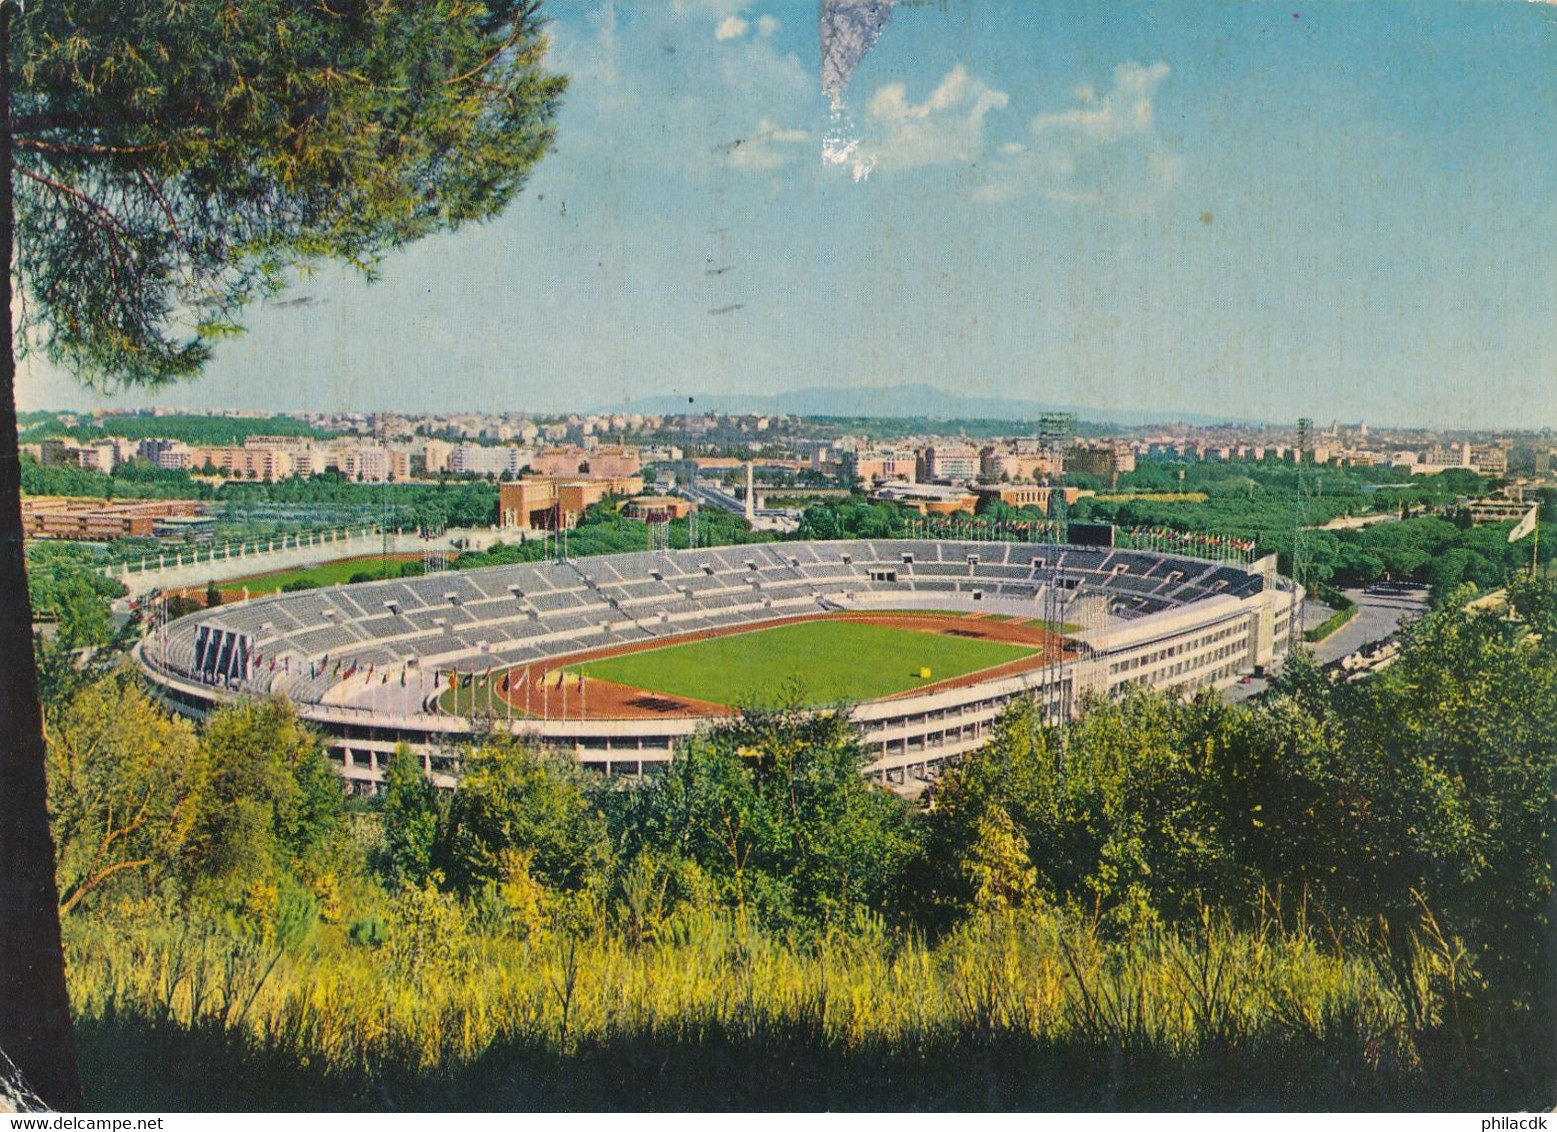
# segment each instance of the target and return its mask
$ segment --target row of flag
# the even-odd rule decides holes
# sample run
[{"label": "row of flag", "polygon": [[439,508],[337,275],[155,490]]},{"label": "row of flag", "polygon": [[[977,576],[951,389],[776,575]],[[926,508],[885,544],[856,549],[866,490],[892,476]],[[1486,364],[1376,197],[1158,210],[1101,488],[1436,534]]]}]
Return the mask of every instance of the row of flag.
[{"label": "row of flag", "polygon": [[1198,532],[1185,532],[1165,527],[1132,527],[1127,531],[1134,542],[1162,545],[1167,544],[1205,550],[1226,550],[1252,554],[1256,548],[1256,540]]},{"label": "row of flag", "polygon": [[[375,677],[382,686],[395,679],[401,688],[407,686],[409,665],[379,667],[375,662],[365,665],[339,658],[332,664],[328,653],[317,661],[309,663],[309,679],[327,678],[331,684],[348,681],[361,674],[365,685],[373,684]],[[528,668],[504,671],[494,680],[495,665],[484,671],[434,670],[434,689],[484,688],[491,684],[501,692],[518,691],[529,683],[531,674]],[[267,670],[274,673],[278,668],[278,657],[255,653],[251,671]],[[287,674],[291,672],[291,653],[279,657],[279,669]],[[550,686],[561,687],[567,676],[560,668]],[[536,686],[541,687],[543,682],[537,679]]]}]

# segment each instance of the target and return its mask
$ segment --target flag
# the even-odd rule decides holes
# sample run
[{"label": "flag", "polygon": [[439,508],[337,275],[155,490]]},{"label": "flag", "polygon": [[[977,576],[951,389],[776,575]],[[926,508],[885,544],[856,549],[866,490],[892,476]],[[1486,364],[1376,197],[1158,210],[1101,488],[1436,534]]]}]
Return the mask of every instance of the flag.
[{"label": "flag", "polygon": [[1515,542],[1533,532],[1536,528],[1539,509],[1539,504],[1531,506],[1529,510],[1510,532],[1508,539],[1509,544]]}]

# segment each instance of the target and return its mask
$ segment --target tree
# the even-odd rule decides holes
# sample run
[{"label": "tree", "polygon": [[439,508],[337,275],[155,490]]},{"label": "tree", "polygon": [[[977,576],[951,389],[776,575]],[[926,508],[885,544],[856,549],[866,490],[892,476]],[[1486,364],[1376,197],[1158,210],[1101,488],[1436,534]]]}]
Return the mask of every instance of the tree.
[{"label": "tree", "polygon": [[[371,276],[381,255],[430,234],[497,215],[548,147],[565,80],[546,72],[538,0],[245,0],[191,0],[171,6],[100,0],[20,6],[0,0],[0,103],[9,109],[9,130],[0,131],[0,226],[8,262],[0,302],[18,330],[0,368],[0,592],[9,596],[0,611],[0,731],[8,737],[0,761],[0,999],[0,1045],[45,1099],[60,1107],[79,1104],[58,928],[40,720],[22,547],[15,381],[16,352],[33,352],[102,390],[156,384],[198,375],[219,339],[237,332],[247,303],[281,289],[297,270],[324,259],[338,259]],[[26,300],[14,310],[13,285]]]},{"label": "tree", "polygon": [[484,883],[502,881],[508,874],[513,852],[525,855],[527,871],[548,887],[562,891],[582,892],[602,877],[609,851],[605,822],[590,798],[591,782],[572,759],[532,753],[506,737],[493,737],[465,755],[461,787],[451,801],[438,857],[448,882],[457,891],[469,894]]},{"label": "tree", "polygon": [[967,858],[961,862],[961,869],[974,890],[973,903],[976,909],[994,912],[1004,911],[1032,901],[1037,895],[1037,873],[1030,862],[1027,842],[1002,806],[995,804],[990,806],[978,822],[976,839]]},{"label": "tree", "polygon": [[285,877],[312,881],[331,867],[329,850],[339,830],[343,801],[339,780],[318,739],[284,700],[248,701],[220,710],[209,719],[191,774],[186,829],[181,845],[182,870],[187,891],[220,904],[237,907],[254,885],[273,883]]},{"label": "tree", "polygon": [[99,890],[131,878],[151,876],[172,864],[181,836],[180,814],[197,743],[192,725],[157,708],[129,668],[122,668],[82,689],[51,717],[49,741],[49,800],[58,852],[57,874],[63,915]]},{"label": "tree", "polygon": [[883,911],[902,894],[901,875],[910,850],[906,807],[901,801],[867,782],[860,771],[868,760],[856,728],[843,714],[751,710],[680,749],[671,767],[651,786],[608,799],[617,803],[612,825],[621,833],[624,861],[644,850],[656,857],[693,862],[728,905],[777,929],[846,926],[857,910]]},{"label": "tree", "polygon": [[385,792],[382,812],[384,833],[379,869],[391,884],[421,887],[432,878],[434,854],[439,830],[439,811],[435,789],[424,773],[421,759],[403,744],[398,746],[385,772]]}]

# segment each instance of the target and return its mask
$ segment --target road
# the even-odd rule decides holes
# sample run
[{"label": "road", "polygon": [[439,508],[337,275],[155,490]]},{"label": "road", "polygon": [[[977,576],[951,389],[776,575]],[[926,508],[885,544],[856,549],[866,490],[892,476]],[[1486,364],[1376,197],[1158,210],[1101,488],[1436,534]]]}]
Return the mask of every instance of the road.
[{"label": "road", "polygon": [[1313,530],[1352,530],[1364,528],[1381,523],[1399,521],[1400,517],[1398,513],[1389,512],[1361,516],[1345,517],[1338,517],[1320,525],[1307,528]]},{"label": "road", "polygon": [[[683,485],[681,489],[683,494],[701,506],[717,508],[741,516],[745,515],[744,502],[732,495],[702,483]],[[783,509],[760,508],[756,512],[754,529],[763,530],[792,531],[798,527],[796,516]]]},{"label": "road", "polygon": [[713,507],[739,515],[744,515],[744,503],[732,495],[701,483],[689,484],[682,485],[684,492],[700,505]]},{"label": "road", "polygon": [[[1358,611],[1350,622],[1323,641],[1307,646],[1319,664],[1330,664],[1368,644],[1390,637],[1404,624],[1420,616],[1427,608],[1429,592],[1425,589],[1394,593],[1370,592],[1365,588],[1350,588],[1342,592],[1358,605]],[[1236,703],[1261,695],[1270,686],[1264,678],[1251,678],[1248,683],[1236,683],[1224,689],[1222,695],[1227,702]],[[1330,612],[1326,607],[1310,608],[1318,603],[1309,603],[1304,612],[1305,629],[1326,618]]]},{"label": "road", "polygon": [[1405,623],[1421,616],[1428,606],[1428,591],[1424,589],[1393,593],[1371,592],[1371,588],[1353,588],[1342,591],[1348,598],[1357,603],[1358,611],[1351,621],[1323,641],[1309,647],[1320,664],[1332,663],[1370,643],[1390,637]]}]

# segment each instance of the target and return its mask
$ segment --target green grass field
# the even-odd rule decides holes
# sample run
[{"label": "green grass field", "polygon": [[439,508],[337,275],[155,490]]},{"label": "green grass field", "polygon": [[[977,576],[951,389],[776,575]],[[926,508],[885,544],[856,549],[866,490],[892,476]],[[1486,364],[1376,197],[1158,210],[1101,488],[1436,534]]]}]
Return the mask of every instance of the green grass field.
[{"label": "green grass field", "polygon": [[[370,574],[375,581],[383,576],[383,562],[380,554],[343,559],[313,567],[265,573],[220,582],[220,588],[227,591],[237,591],[246,587],[252,595],[275,592],[288,585],[303,581],[322,587],[346,583],[356,574]],[[421,559],[419,555],[390,555],[387,577],[398,577],[401,561]]]},{"label": "green grass field", "polygon": [[1041,618],[1023,620],[1021,624],[1029,626],[1037,626],[1062,635],[1078,632],[1083,628],[1082,624],[1069,622],[1057,623]]},{"label": "green grass field", "polygon": [[[1016,660],[1040,651],[1032,647],[954,637],[857,622],[827,620],[788,625],[588,662],[574,668],[587,676],[667,694],[734,706],[772,706],[785,702],[792,690],[803,706],[866,701]],[[919,677],[921,666],[931,669],[929,680]]]}]

